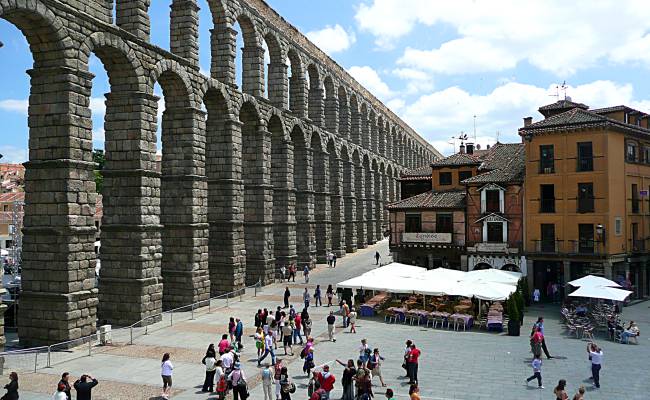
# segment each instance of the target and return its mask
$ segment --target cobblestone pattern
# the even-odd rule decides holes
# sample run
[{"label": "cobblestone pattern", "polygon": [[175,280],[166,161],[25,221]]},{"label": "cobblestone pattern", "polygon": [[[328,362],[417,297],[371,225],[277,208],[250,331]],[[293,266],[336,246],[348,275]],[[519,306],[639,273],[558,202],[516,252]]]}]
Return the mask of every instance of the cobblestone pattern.
[{"label": "cobblestone pattern", "polygon": [[[340,255],[375,242],[386,219],[381,210],[388,192],[375,176],[391,167],[393,184],[400,171],[430,162],[440,154],[314,45],[262,1],[216,0],[207,3],[213,14],[211,76],[203,76],[198,69],[198,7],[195,0],[170,1],[170,52],[150,44],[149,0],[0,0],[0,16],[19,28],[27,38],[34,58],[29,102],[30,160],[26,165],[26,199],[24,231],[24,261],[19,334],[25,345],[52,343],[93,333],[97,317],[119,326],[157,315],[161,310],[193,302],[261,280],[264,284],[273,281],[279,266],[290,261],[310,262],[330,249]],[[88,58],[96,54],[108,73],[111,90],[106,96],[104,193],[104,214],[102,224],[102,270],[99,291],[94,286],[95,203],[90,102],[93,75],[88,72]],[[243,87],[235,86],[236,31],[231,28],[236,21],[241,26],[244,43],[242,54]],[[162,123],[163,158],[161,172],[156,167],[156,124]],[[166,107],[161,121],[157,121],[158,97],[152,93],[156,82],[162,87]],[[268,81],[264,75],[264,41],[271,57]]]}]

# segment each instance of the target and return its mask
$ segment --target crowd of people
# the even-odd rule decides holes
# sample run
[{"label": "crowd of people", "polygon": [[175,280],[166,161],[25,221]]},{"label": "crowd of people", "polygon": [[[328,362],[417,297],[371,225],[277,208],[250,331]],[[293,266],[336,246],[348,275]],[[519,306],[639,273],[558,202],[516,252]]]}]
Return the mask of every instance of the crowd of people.
[{"label": "crowd of people", "polygon": [[[72,389],[74,388],[77,400],[92,400],[92,390],[100,382],[89,374],[82,375],[70,386],[70,373],[64,372],[59,381],[52,396],[53,400],[72,400]],[[19,381],[17,372],[11,372],[9,376],[10,381],[4,387],[6,392],[0,399],[3,400],[19,400]]]}]

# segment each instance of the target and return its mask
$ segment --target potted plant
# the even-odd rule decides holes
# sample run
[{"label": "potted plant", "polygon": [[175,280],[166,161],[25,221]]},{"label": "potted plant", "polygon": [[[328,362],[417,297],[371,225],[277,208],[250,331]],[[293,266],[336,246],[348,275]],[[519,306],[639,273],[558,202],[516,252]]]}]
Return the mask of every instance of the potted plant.
[{"label": "potted plant", "polygon": [[514,293],[516,304],[517,302],[518,313],[520,324],[521,325],[523,325],[523,320],[525,305],[524,299],[521,293],[517,291],[517,292]]},{"label": "potted plant", "polygon": [[512,295],[508,301],[508,313],[509,317],[508,326],[508,336],[520,336],[520,315],[516,299],[516,295]]}]

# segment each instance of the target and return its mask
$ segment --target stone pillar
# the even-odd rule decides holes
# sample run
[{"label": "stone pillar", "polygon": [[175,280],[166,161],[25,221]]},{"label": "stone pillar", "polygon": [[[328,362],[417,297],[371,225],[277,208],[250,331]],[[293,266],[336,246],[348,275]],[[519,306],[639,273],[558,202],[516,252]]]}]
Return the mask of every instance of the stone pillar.
[{"label": "stone pillar", "polygon": [[150,39],[150,24],[148,11],[150,4],[150,0],[116,0],[116,25],[120,28],[136,36],[140,39],[148,42]]},{"label": "stone pillar", "polygon": [[604,270],[604,274],[606,279],[612,280],[613,278],[613,267],[611,262],[609,261],[605,261],[603,264]]},{"label": "stone pillar", "polygon": [[355,179],[354,175],[355,171],[355,164],[349,159],[343,161],[343,192],[344,208],[345,230],[345,251],[349,253],[357,252],[357,225],[356,221],[357,215],[357,198],[355,194]]},{"label": "stone pillar", "polygon": [[272,173],[273,195],[273,233],[276,273],[282,265],[286,266],[297,261],[296,234],[296,197],[294,188],[294,164],[293,149],[290,141],[285,140],[284,137],[272,137]]},{"label": "stone pillar", "polygon": [[381,125],[378,129],[377,142],[378,140],[378,154],[382,156],[383,157],[387,157],[386,152],[386,136],[385,127]]},{"label": "stone pillar", "polygon": [[271,62],[268,66],[268,91],[269,89],[268,98],[272,105],[282,110],[287,109],[288,103],[288,89],[287,70],[288,66],[286,64],[279,62]]},{"label": "stone pillar", "polygon": [[372,121],[362,114],[361,123],[361,145],[364,149],[371,150],[371,129],[370,125]]},{"label": "stone pillar", "polygon": [[370,130],[370,139],[371,151],[376,154],[379,154],[378,139],[379,135],[379,129],[380,129],[377,124],[377,121],[372,118],[371,117],[370,123],[371,121]]},{"label": "stone pillar", "polygon": [[162,162],[161,189],[162,254],[161,273],[164,281],[163,290],[163,309],[171,309],[206,300],[210,298],[210,282],[208,266],[208,245],[209,225],[207,219],[207,179],[205,175],[205,167],[202,155],[204,144],[196,132],[204,130],[205,112],[198,109],[174,107],[165,109],[162,118],[162,146],[164,150]]},{"label": "stone pillar", "polygon": [[316,245],[314,221],[314,196],[312,172],[312,151],[304,146],[294,146],[294,162],[297,163],[296,169],[298,173],[294,173],[294,180],[296,192],[296,204],[295,211],[297,227],[297,250],[298,262],[301,267],[310,263],[316,254]]},{"label": "stone pillar", "polygon": [[385,139],[385,158],[386,158],[390,161],[394,161],[393,146],[393,141],[392,136],[390,132],[386,132],[384,139]]},{"label": "stone pillar", "polygon": [[265,125],[258,124],[256,130],[250,134],[248,130],[253,128],[245,125],[243,129],[248,133],[242,135],[243,144],[242,153],[242,174],[244,182],[244,228],[246,251],[246,285],[252,285],[259,281],[264,285],[273,282],[275,278],[275,262],[273,258],[273,225],[272,221],[273,197],[273,187],[270,181],[270,173],[271,139]]},{"label": "stone pillar", "polygon": [[327,158],[331,155],[321,149],[312,149],[313,153],[313,179],[315,195],[314,202],[315,235],[316,241],[316,258],[318,263],[326,263],[326,253],[332,249],[331,234],[331,207],[330,198],[329,165]]},{"label": "stone pillar", "polygon": [[334,134],[338,134],[339,122],[339,107],[338,100],[334,93],[330,93],[328,90],[327,95],[329,96],[325,98],[325,124],[326,130]]},{"label": "stone pillar", "polygon": [[329,182],[329,186],[331,209],[331,249],[337,257],[341,257],[345,255],[345,228],[343,210],[344,207],[342,193],[342,160],[332,152],[329,159],[329,171],[330,177]]},{"label": "stone pillar", "polygon": [[353,109],[350,115],[350,140],[357,145],[361,145],[362,139],[361,141],[362,129],[362,122],[361,115],[358,111]]},{"label": "stone pillar", "polygon": [[347,102],[347,98],[343,97],[343,98],[339,97],[339,99],[337,103],[338,107],[338,132],[339,136],[345,140],[351,140],[350,135],[350,123],[351,125],[350,116],[350,108]]},{"label": "stone pillar", "polygon": [[378,241],[383,238],[383,232],[382,228],[383,222],[383,199],[385,188],[382,184],[383,177],[383,173],[380,171],[373,171],[374,179],[374,195],[373,197],[375,204],[374,216],[375,220],[375,239]]},{"label": "stone pillar", "polygon": [[263,47],[248,45],[242,48],[242,75],[242,92],[249,94],[256,97],[263,97],[264,91],[264,84],[265,80],[264,75],[264,55],[265,51]]},{"label": "stone pillar", "polygon": [[118,326],[130,325],[149,316],[151,323],[161,317],[156,317],[162,310],[163,285],[161,275],[160,175],[156,166],[156,114],[159,97],[143,93],[107,93],[105,122],[106,140],[106,163],[104,168],[103,213],[101,235],[102,248],[99,293],[99,319]]},{"label": "stone pillar", "polygon": [[198,31],[199,19],[198,12],[200,10],[195,0],[173,0],[170,15],[170,48],[171,52],[189,61],[194,66],[198,68],[199,60]]},{"label": "stone pillar", "polygon": [[374,197],[375,193],[374,185],[375,177],[374,179],[375,172],[371,170],[369,166],[364,166],[366,174],[365,187],[365,199],[366,225],[366,240],[368,245],[373,245],[376,241],[376,222]]},{"label": "stone pillar", "polygon": [[[21,345],[28,346],[42,345],[79,338],[95,332],[96,320],[97,291],[94,287],[95,254],[94,249],[95,234],[94,217],[96,199],[92,157],[91,126],[88,109],[92,74],[75,69],[57,68],[40,68],[28,71],[31,79],[29,118],[29,133],[30,161],[25,164],[25,199],[23,227],[22,284],[18,329]],[[0,335],[0,342],[4,343],[4,335]]]},{"label": "stone pillar", "polygon": [[235,73],[236,41],[238,32],[222,23],[211,30],[211,77],[231,86],[236,84]]},{"label": "stone pillar", "polygon": [[[567,260],[563,260],[563,280],[565,281],[562,283],[566,285],[567,282],[571,281],[571,262]],[[564,296],[565,298],[568,294],[566,290],[564,290]]]},{"label": "stone pillar", "polygon": [[307,117],[307,100],[306,87],[304,77],[294,73],[289,80],[289,90],[290,94],[289,101],[289,108],[296,117],[303,118]]},{"label": "stone pillar", "polygon": [[367,248],[366,235],[366,192],[365,188],[366,184],[366,177],[367,173],[362,164],[359,164],[355,166],[356,172],[354,182],[355,184],[354,189],[356,196],[356,220],[357,228],[356,232],[357,242],[357,249]]},{"label": "stone pillar", "polygon": [[309,98],[308,115],[313,124],[319,127],[324,127],[324,100],[323,96],[324,90],[320,87],[309,87]]},{"label": "stone pillar", "polygon": [[243,214],[244,202],[244,188],[242,178],[242,166],[241,162],[242,142],[241,131],[242,123],[231,117],[217,123],[215,127],[208,125],[207,132],[206,172],[208,177],[208,211],[209,233],[209,267],[212,296],[243,288],[246,269],[246,262],[244,240],[244,218]]}]

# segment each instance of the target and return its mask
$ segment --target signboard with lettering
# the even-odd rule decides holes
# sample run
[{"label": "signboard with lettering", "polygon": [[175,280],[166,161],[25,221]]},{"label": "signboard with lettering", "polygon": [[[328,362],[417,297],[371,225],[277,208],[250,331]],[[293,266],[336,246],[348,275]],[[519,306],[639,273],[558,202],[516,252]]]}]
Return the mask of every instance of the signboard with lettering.
[{"label": "signboard with lettering", "polygon": [[452,243],[452,233],[414,233],[410,232],[408,233],[402,233],[402,241],[405,242],[430,243]]},{"label": "signboard with lettering", "polygon": [[649,193],[649,191],[647,190],[640,190],[640,192],[639,192],[641,197],[647,197]]}]

